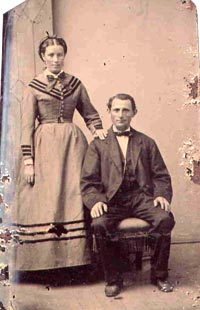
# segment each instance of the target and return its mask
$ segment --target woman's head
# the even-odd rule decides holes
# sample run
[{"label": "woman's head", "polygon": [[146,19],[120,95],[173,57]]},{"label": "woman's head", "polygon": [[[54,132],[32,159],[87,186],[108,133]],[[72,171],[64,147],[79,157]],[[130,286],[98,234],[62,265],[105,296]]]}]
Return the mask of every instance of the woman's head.
[{"label": "woman's head", "polygon": [[39,50],[38,52],[40,57],[45,64],[48,70],[55,74],[59,72],[62,68],[64,64],[64,59],[67,52],[67,45],[64,39],[61,38],[55,35],[52,36],[48,35],[40,42],[39,46]]}]

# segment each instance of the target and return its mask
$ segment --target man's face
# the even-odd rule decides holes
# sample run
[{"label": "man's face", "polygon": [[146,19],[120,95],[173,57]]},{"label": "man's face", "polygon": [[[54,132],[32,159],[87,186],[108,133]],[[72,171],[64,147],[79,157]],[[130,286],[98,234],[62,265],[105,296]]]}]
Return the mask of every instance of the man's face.
[{"label": "man's face", "polygon": [[130,100],[123,100],[116,98],[115,98],[112,103],[112,105],[110,111],[111,118],[112,122],[116,127],[119,131],[123,131],[129,128],[131,120],[134,115],[133,108],[132,110],[132,105]]}]

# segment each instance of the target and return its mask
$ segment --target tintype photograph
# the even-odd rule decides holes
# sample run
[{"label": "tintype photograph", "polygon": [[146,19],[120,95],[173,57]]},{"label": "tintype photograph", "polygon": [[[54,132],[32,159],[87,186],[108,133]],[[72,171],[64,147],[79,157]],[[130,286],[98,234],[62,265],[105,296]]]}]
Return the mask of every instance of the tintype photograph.
[{"label": "tintype photograph", "polygon": [[0,310],[91,310],[95,309],[188,310],[200,308],[199,235],[200,225],[199,215],[200,185],[200,111],[198,20],[198,6],[195,1],[187,0],[155,1],[151,0],[27,0],[3,14],[1,86],[0,220]]}]

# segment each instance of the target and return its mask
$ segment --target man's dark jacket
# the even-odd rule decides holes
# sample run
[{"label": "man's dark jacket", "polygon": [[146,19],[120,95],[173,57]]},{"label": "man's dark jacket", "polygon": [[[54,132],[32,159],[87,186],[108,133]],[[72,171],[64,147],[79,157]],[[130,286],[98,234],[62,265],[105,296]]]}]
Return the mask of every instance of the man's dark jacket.
[{"label": "man's dark jacket", "polygon": [[[108,132],[108,135],[105,140],[95,139],[91,142],[85,157],[82,173],[81,184],[82,195],[84,204],[90,209],[98,202],[109,202],[118,190],[123,179],[123,171],[118,142],[111,127]],[[131,128],[131,132],[129,144],[131,155],[132,170],[133,170],[136,180],[143,191],[154,198],[161,196],[165,198],[171,203],[172,193],[171,179],[162,157],[156,144],[151,138]]]}]

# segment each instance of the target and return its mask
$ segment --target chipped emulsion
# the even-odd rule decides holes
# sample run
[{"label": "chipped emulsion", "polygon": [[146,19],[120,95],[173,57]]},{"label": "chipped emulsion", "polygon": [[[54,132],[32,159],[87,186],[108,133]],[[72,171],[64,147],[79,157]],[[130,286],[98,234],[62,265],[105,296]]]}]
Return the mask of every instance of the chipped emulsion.
[{"label": "chipped emulsion", "polygon": [[198,76],[193,77],[190,81],[185,76],[184,79],[186,83],[187,89],[188,87],[190,91],[189,95],[189,99],[196,99],[198,96],[199,90],[198,92],[199,85],[198,87],[199,83],[199,79]]},{"label": "chipped emulsion", "polygon": [[183,146],[179,148],[179,152],[180,151],[182,155],[181,157],[181,161],[180,165],[184,167],[186,176],[187,176],[196,184],[200,184],[200,142],[199,138],[195,137],[190,137],[183,142]]},{"label": "chipped emulsion", "polygon": [[9,208],[8,204],[5,202],[3,194],[4,188],[11,182],[11,178],[8,172],[6,171],[3,172],[3,165],[1,162],[0,173],[0,281],[6,281],[8,278],[8,264],[4,262],[7,261],[6,256],[7,258],[7,254],[6,252],[8,244],[11,242],[12,238],[11,233],[4,223],[3,220],[4,215],[8,212],[6,212]]},{"label": "chipped emulsion", "polygon": [[[184,77],[184,79],[186,83],[187,91],[187,95],[188,99],[186,103],[185,102],[186,105],[199,106],[200,104],[200,58],[199,53],[200,55],[200,48],[197,53],[190,47],[190,51],[186,51],[192,53],[193,58],[194,57],[198,57],[199,61],[198,72],[194,76],[189,78]],[[185,0],[181,0],[181,2],[186,9],[190,9],[191,10],[195,9],[195,5],[196,6],[197,14],[197,18],[198,38],[200,37],[200,21],[199,23],[198,18],[200,11],[200,4],[198,0],[197,1]],[[188,93],[188,88],[190,92]]]},{"label": "chipped emulsion", "polygon": [[[184,167],[186,176],[190,178],[193,183],[200,185],[200,142],[199,137],[195,135],[195,136],[187,138],[179,149],[182,155],[181,157],[181,161],[180,165]],[[199,64],[198,69],[198,73],[192,77],[188,78],[184,77],[186,84],[187,90],[187,100],[184,105],[191,106],[200,107],[200,48],[198,54]],[[197,1],[185,0],[181,0],[182,4],[188,9],[194,9],[196,4],[197,14],[198,37],[198,41],[200,36],[200,21],[199,23],[198,18],[200,11],[200,5]],[[197,57],[196,56],[192,49],[193,57]],[[189,95],[188,93],[189,88]]]},{"label": "chipped emulsion", "polygon": [[185,0],[180,0],[183,5],[184,5],[186,9],[190,9],[191,10],[195,8],[195,4],[193,4],[197,1]]}]

